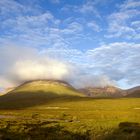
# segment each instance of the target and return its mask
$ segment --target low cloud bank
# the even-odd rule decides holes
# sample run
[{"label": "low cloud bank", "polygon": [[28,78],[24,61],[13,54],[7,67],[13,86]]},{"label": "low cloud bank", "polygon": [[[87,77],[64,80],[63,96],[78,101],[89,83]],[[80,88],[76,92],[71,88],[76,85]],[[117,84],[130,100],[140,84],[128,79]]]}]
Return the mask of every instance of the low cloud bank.
[{"label": "low cloud bank", "polygon": [[83,73],[83,68],[80,68],[80,66],[70,63],[63,61],[65,60],[53,59],[53,55],[50,59],[46,53],[41,53],[38,49],[29,47],[22,47],[11,45],[5,45],[7,46],[0,47],[0,67],[1,65],[0,72],[0,88],[6,88],[16,86],[26,81],[40,79],[51,79],[64,80],[68,82],[74,86],[78,88],[86,87],[91,86],[103,86],[110,85],[113,83],[112,82],[107,76],[103,75],[92,75],[87,73]]},{"label": "low cloud bank", "polygon": [[52,79],[63,80],[68,82],[77,88],[89,87],[94,86],[102,87],[110,85],[114,85],[123,88],[130,88],[136,86],[140,84],[140,70],[139,72],[140,66],[140,53],[139,55],[140,49],[140,44],[122,42],[124,43],[119,43],[115,43],[107,44],[102,45],[97,48],[83,52],[79,50],[63,47],[38,48],[30,47],[24,47],[20,45],[15,45],[7,44],[0,47],[0,88],[4,88],[16,86],[26,81],[40,79]]}]

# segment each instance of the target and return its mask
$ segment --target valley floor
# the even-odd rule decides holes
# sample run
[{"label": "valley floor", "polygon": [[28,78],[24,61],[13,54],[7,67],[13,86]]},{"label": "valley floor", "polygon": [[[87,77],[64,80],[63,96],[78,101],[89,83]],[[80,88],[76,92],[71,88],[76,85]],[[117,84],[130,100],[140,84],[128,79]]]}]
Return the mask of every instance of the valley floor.
[{"label": "valley floor", "polygon": [[82,98],[67,98],[55,99],[45,104],[33,106],[28,108],[8,110],[0,110],[0,140],[6,139],[11,140],[46,140],[105,140],[136,140],[140,140],[140,98],[131,98],[109,99],[98,99],[86,98]]}]

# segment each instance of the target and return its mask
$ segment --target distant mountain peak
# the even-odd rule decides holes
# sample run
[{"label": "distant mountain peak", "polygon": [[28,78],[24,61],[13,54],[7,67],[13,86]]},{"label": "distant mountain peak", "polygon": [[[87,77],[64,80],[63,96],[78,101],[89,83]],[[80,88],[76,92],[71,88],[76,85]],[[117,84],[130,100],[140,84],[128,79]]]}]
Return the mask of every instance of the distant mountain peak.
[{"label": "distant mountain peak", "polygon": [[140,97],[140,86],[136,86],[136,87],[126,90],[126,94],[127,93],[126,97]]},{"label": "distant mountain peak", "polygon": [[106,86],[102,87],[90,87],[81,89],[79,90],[83,92],[87,95],[93,97],[121,97],[122,96],[121,91],[122,93],[122,90],[116,87],[112,86]]}]

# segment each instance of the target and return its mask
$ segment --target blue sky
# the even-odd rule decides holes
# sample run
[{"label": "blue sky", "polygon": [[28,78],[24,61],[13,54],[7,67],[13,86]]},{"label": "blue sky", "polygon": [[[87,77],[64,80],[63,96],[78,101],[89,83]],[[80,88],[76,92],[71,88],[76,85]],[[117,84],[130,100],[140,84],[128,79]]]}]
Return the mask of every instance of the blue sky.
[{"label": "blue sky", "polygon": [[31,0],[0,0],[0,67],[0,87],[3,88],[16,85],[26,80],[33,79],[53,78],[66,80],[77,86],[104,86],[112,84],[124,88],[129,88],[135,86],[140,85],[140,9],[140,0]]}]

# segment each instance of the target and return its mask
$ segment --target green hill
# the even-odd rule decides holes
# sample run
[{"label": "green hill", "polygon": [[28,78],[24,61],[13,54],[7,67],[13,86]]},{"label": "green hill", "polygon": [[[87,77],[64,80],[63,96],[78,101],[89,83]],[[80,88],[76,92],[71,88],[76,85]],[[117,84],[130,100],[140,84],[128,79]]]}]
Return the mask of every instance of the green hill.
[{"label": "green hill", "polygon": [[62,98],[78,97],[82,97],[85,96],[67,83],[63,81],[55,80],[35,80],[37,81],[32,81],[26,82],[23,84],[17,87],[11,91],[4,95],[0,97],[0,108],[21,108],[33,106],[46,103],[47,102],[49,102],[55,98],[59,99]]}]

